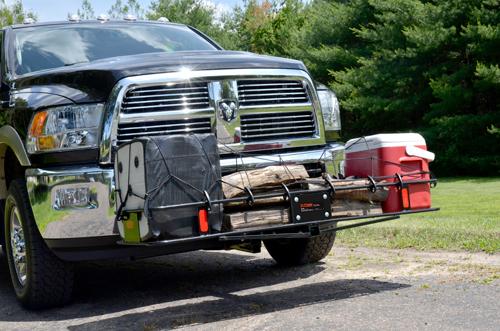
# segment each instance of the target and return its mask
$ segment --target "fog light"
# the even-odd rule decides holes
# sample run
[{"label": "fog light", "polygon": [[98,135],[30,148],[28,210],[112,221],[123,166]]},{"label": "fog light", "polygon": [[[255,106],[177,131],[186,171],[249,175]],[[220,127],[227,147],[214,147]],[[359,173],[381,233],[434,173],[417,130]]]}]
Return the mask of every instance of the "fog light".
[{"label": "fog light", "polygon": [[60,188],[56,189],[54,198],[54,202],[53,207],[57,210],[68,208],[88,208],[92,209],[97,207],[95,196],[95,194],[91,188],[87,187],[72,187],[70,188]]}]

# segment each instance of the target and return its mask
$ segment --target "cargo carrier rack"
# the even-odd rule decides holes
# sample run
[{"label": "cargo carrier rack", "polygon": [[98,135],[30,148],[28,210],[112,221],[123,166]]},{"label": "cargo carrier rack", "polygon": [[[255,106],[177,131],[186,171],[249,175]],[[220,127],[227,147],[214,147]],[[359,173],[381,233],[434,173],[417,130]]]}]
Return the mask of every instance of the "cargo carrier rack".
[{"label": "cargo carrier rack", "polygon": [[[246,194],[237,197],[212,200],[206,191],[202,192],[205,198],[199,201],[161,206],[150,209],[153,210],[172,210],[189,207],[199,208],[199,222],[206,222],[206,211],[210,211],[214,205],[240,202],[244,203],[251,209],[256,201],[272,198],[282,197],[289,211],[289,223],[248,228],[216,233],[201,232],[198,236],[161,240],[138,242],[118,241],[119,245],[138,246],[165,246],[173,244],[204,240],[216,240],[224,242],[241,242],[253,240],[307,238],[318,235],[322,232],[335,232],[348,229],[397,219],[405,215],[437,211],[440,208],[411,209],[411,205],[406,205],[402,211],[352,216],[330,217],[331,205],[335,198],[337,192],[351,190],[367,190],[374,193],[383,188],[396,187],[400,193],[403,201],[411,201],[411,199],[404,199],[403,194],[409,194],[408,187],[415,184],[428,184],[432,187],[436,186],[437,178],[410,180],[406,180],[402,178],[414,175],[430,175],[430,173],[416,172],[401,174],[397,173],[392,176],[371,176],[355,179],[368,179],[369,185],[351,185],[335,187],[332,176],[327,175],[322,178],[311,178],[307,181],[301,180],[275,187],[280,192],[264,193],[254,193],[250,187],[237,187]],[[295,189],[291,187],[310,183],[322,184],[325,189]],[[120,221],[127,218],[127,214],[144,213],[144,209],[135,211],[119,212],[116,219]],[[365,220],[345,225],[337,226],[337,222],[348,222],[357,220]],[[313,208],[301,208],[304,203]],[[296,231],[286,232],[292,229]]]}]

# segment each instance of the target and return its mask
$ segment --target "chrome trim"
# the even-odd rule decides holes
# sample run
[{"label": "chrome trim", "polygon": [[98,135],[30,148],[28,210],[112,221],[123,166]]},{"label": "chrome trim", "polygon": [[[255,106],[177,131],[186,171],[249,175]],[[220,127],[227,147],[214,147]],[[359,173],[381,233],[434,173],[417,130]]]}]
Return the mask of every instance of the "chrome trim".
[{"label": "chrome trim", "polygon": [[188,119],[184,119],[176,120],[170,119],[163,121],[146,122],[126,123],[119,123],[118,130],[117,144],[119,145],[132,140],[137,137],[170,134],[185,134],[186,132],[195,133],[211,133],[213,129],[211,120],[208,116],[203,118],[191,117]]},{"label": "chrome trim", "polygon": [[238,95],[240,99],[240,103],[243,105],[255,107],[264,107],[272,105],[280,105],[288,102],[292,104],[302,103],[306,103],[310,104],[310,98],[306,85],[303,80],[286,80],[267,79],[264,81],[258,81],[250,78],[248,79],[243,79],[238,81]]},{"label": "chrome trim", "polygon": [[343,144],[333,143],[318,148],[301,151],[271,154],[267,155],[261,154],[253,156],[249,155],[248,156],[220,157],[221,169],[224,174],[238,171],[264,167],[279,164],[308,164],[324,162],[326,166],[327,172],[335,176],[343,172],[343,164],[345,149]]},{"label": "chrome trim", "polygon": [[[44,239],[60,239],[94,237],[104,237],[118,234],[115,224],[114,170],[95,167],[83,167],[73,166],[48,169],[27,169],[26,174],[27,184],[29,197],[36,223]],[[329,173],[335,175],[342,171],[341,165],[344,155],[344,146],[340,144],[330,144],[303,151],[254,156],[234,157],[225,156],[221,158],[221,167],[224,174],[244,169],[250,169],[283,163],[292,164],[303,164],[324,162]],[[55,190],[59,188],[85,186],[91,188],[95,194],[96,203],[85,208],[64,208],[58,211],[54,206],[54,201]]]},{"label": "chrome trim", "polygon": [[187,69],[176,72],[127,77],[121,80],[114,87],[105,108],[103,119],[103,126],[100,150],[100,163],[104,165],[112,165],[112,149],[116,146],[116,142],[118,122],[149,121],[182,118],[193,116],[200,117],[204,115],[210,115],[214,129],[216,125],[216,117],[215,110],[217,97],[213,88],[208,88],[211,96],[211,109],[193,110],[186,110],[171,112],[150,112],[138,114],[120,114],[121,104],[126,91],[135,87],[169,83],[180,83],[188,81],[205,81],[209,83],[224,81],[234,81],[247,79],[290,80],[299,80],[304,83],[311,102],[296,104],[265,105],[240,107],[239,113],[244,114],[279,111],[285,108],[287,112],[311,110],[315,115],[316,127],[316,135],[312,137],[293,139],[270,140],[246,143],[238,142],[236,138],[239,132],[239,117],[224,127],[224,131],[218,126],[218,137],[222,143],[219,149],[221,154],[236,151],[240,152],[259,149],[263,150],[321,145],[325,144],[325,136],[320,104],[312,81],[307,72],[301,70],[281,69],[265,69],[211,70],[199,71]]},{"label": "chrome trim", "polygon": [[207,82],[202,82],[192,85],[188,85],[192,82],[184,82],[179,84],[174,84],[165,86],[165,83],[158,85],[154,85],[140,86],[128,88],[122,101],[122,105],[121,112],[126,114],[135,113],[143,113],[144,110],[153,109],[153,111],[174,111],[185,108],[192,109],[208,108],[210,102]]},{"label": "chrome trim", "polygon": [[[249,84],[238,84],[241,86],[248,87],[252,87],[269,86],[273,86],[277,85],[276,83],[260,84],[262,83],[257,84],[253,84],[251,83]],[[279,85],[296,85],[296,83],[292,82],[288,82],[290,83],[282,83]]]},{"label": "chrome trim", "polygon": [[17,206],[14,205],[10,213],[9,217],[10,227],[9,225],[10,235],[9,234],[10,240],[13,264],[14,264],[15,273],[18,279],[19,283],[23,288],[26,283],[27,277],[27,267],[26,242],[23,228],[21,222],[21,217]]},{"label": "chrome trim", "polygon": [[317,133],[316,119],[312,111],[294,112],[290,113],[285,110],[275,113],[261,113],[245,114],[240,117],[241,123],[241,141],[245,143],[258,142],[262,141],[266,137],[268,139],[276,137],[283,139],[292,139],[309,138]]},{"label": "chrome trim", "polygon": [[151,112],[140,113],[126,114],[119,114],[119,123],[123,124],[126,123],[136,123],[143,122],[160,121],[177,120],[184,119],[188,116],[190,118],[198,118],[213,117],[214,110],[211,108],[203,109],[175,111]]},{"label": "chrome trim", "polygon": [[[107,236],[115,234],[114,195],[114,173],[112,169],[103,169],[96,167],[66,167],[48,170],[42,169],[28,169],[26,173],[27,185],[29,197],[36,223],[41,234],[44,239],[77,238]],[[55,198],[56,190],[63,188],[74,188],[77,187],[89,187],[95,200],[87,206],[70,208],[58,208]]]},{"label": "chrome trim", "polygon": [[[150,106],[138,106],[128,107],[125,109],[130,110],[143,109],[158,108],[158,106],[156,105],[152,105]],[[179,103],[177,104],[169,104],[168,106],[164,106],[164,108],[171,107],[179,107],[184,105],[184,103]],[[190,103],[190,105],[200,105],[207,104],[204,102],[197,102],[193,103]]]}]

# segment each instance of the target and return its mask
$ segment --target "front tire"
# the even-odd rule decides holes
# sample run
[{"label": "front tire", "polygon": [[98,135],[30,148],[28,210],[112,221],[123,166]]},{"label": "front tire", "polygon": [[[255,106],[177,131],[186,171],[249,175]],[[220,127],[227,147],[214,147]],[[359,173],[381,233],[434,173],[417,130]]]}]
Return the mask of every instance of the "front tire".
[{"label": "front tire", "polygon": [[[0,263],[3,263],[5,259],[5,242],[4,227],[2,226],[0,226],[0,247],[1,245],[0,254]],[[4,208],[5,200],[1,199],[3,200],[0,200],[0,225],[5,224],[3,223],[4,217]]]},{"label": "front tire", "polygon": [[288,266],[308,264],[317,262],[326,257],[332,248],[335,240],[335,236],[336,232],[327,232],[314,237],[302,239],[280,239],[264,240],[264,245],[269,253],[278,264]]},{"label": "front tire", "polygon": [[22,305],[30,309],[41,309],[64,305],[70,301],[73,287],[74,275],[72,267],[59,259],[49,250],[42,238],[36,225],[27,194],[25,180],[17,179],[11,182],[5,204],[4,222],[5,226],[5,248],[11,277],[16,296]]}]

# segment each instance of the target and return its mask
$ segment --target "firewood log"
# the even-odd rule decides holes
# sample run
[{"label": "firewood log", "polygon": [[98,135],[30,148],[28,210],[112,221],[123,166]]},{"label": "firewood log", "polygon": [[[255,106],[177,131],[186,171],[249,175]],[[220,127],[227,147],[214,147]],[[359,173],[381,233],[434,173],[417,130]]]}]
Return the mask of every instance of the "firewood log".
[{"label": "firewood log", "polygon": [[250,228],[262,226],[267,226],[272,225],[285,224],[289,222],[288,214],[288,210],[283,208],[273,208],[271,209],[261,209],[229,214],[230,220],[231,225],[233,230],[237,230],[246,228]]},{"label": "firewood log", "polygon": [[[336,191],[335,197],[338,199],[348,199],[369,202],[382,202],[386,200],[388,196],[389,192],[388,187],[378,187],[376,192],[373,193],[367,189],[342,190]],[[358,179],[354,180],[346,179],[340,180],[332,180],[331,182],[335,188],[340,188],[348,186],[361,186],[370,185],[370,181],[365,179]],[[323,189],[327,188],[324,184],[324,179],[309,179],[305,181],[309,182],[309,189],[314,190]]]},{"label": "firewood log", "polygon": [[248,194],[241,189],[247,186],[253,190],[265,186],[278,186],[284,183],[290,183],[298,180],[302,180],[309,177],[307,172],[303,165],[288,165],[284,166],[268,166],[268,167],[238,172],[228,175],[222,177],[222,185],[225,198],[231,198]]},{"label": "firewood log", "polygon": [[[289,212],[287,208],[279,207],[274,207],[272,208],[267,208],[250,210],[226,214],[229,218],[232,229],[237,230],[262,226],[285,224],[289,223]],[[350,200],[340,199],[333,202],[331,212],[333,218],[337,217],[364,216],[378,214],[382,213],[382,209],[380,203],[373,203]]]}]

